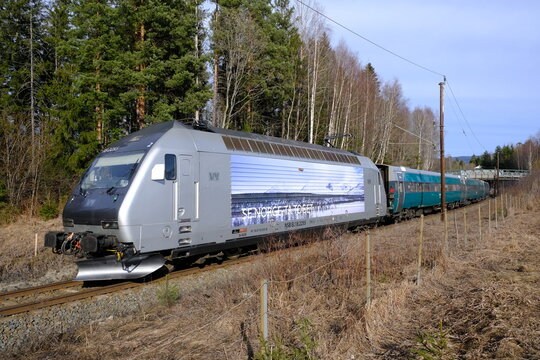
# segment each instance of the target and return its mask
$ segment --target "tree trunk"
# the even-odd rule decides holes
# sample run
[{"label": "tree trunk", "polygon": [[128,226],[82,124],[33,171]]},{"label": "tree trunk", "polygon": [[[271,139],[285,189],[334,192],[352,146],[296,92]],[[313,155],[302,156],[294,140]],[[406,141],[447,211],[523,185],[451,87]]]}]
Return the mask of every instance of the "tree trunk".
[{"label": "tree trunk", "polygon": [[[212,111],[213,109],[212,118],[212,122],[214,126],[219,126],[218,122],[219,117],[218,110],[219,106],[218,105],[218,66],[218,60],[219,62],[218,56],[216,52],[214,52],[213,61],[213,87],[212,89],[213,93],[213,97],[212,104],[213,102]],[[218,5],[216,1],[216,7],[214,11],[214,22],[217,23],[217,18],[219,13],[218,10]]]},{"label": "tree trunk", "polygon": [[31,207],[30,211],[33,216],[37,192],[37,185],[36,154],[36,145],[35,136],[36,132],[35,119],[35,107],[34,70],[34,55],[33,42],[34,38],[33,29],[33,5],[30,12],[30,42],[29,46],[30,58],[30,106],[31,128],[31,168],[32,180]]},{"label": "tree trunk", "polygon": [[313,143],[314,141],[315,114],[315,107],[316,101],[315,103],[317,87],[318,61],[317,56],[318,58],[318,40],[316,38],[314,48],[313,64],[312,73],[312,81],[309,111],[309,120],[310,118],[309,127],[309,143]]},{"label": "tree trunk", "polygon": [[367,118],[370,101],[369,96],[369,80],[371,80],[367,77],[370,75],[366,73],[366,78],[365,99],[365,103],[363,115],[363,122],[362,135],[361,154],[365,155],[366,147],[366,142],[367,136],[366,138],[367,128]]},{"label": "tree trunk", "polygon": [[[349,127],[349,119],[351,111],[352,106],[351,105],[352,101],[353,87],[353,82],[351,78],[349,81],[349,96],[345,112],[344,124],[343,129],[343,135],[347,134]],[[345,146],[347,141],[347,137],[343,136],[341,143],[341,148],[343,149],[347,148]]]},{"label": "tree trunk", "polygon": [[[139,94],[136,101],[136,119],[139,129],[145,128],[146,102],[145,96],[146,90],[146,85],[141,84],[138,86]],[[141,49],[143,45],[145,40],[145,26],[143,22],[139,29],[139,42]],[[142,63],[137,66],[137,70],[142,73],[146,68],[145,64]]]},{"label": "tree trunk", "polygon": [[[102,117],[103,111],[103,106],[99,104],[95,107],[96,125],[97,135],[97,139],[100,144],[102,143],[102,139],[103,121]],[[95,84],[95,89],[97,93],[101,93],[101,86],[99,82]],[[98,75],[99,74],[99,70],[97,70]]]}]

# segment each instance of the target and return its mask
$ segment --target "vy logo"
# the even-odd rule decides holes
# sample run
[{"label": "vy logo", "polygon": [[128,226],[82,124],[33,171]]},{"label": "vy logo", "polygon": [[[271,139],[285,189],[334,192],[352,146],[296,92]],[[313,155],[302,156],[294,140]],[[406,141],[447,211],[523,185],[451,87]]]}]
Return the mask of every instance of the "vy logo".
[{"label": "vy logo", "polygon": [[219,181],[219,179],[220,173],[218,172],[211,172],[210,171],[209,176],[210,181]]}]

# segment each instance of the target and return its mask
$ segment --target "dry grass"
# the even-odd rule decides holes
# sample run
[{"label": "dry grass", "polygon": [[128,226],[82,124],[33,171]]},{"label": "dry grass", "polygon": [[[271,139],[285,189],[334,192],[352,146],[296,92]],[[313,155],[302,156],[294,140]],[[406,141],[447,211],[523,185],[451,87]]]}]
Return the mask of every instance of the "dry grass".
[{"label": "dry grass", "polygon": [[270,345],[284,344],[287,348],[300,348],[306,344],[299,338],[299,325],[306,318],[311,324],[311,335],[316,344],[310,355],[322,359],[390,359],[415,358],[412,349],[419,346],[417,339],[420,332],[436,333],[442,325],[448,345],[436,359],[540,359],[540,251],[539,182],[537,178],[511,194],[520,198],[519,207],[507,208],[509,217],[499,221],[499,228],[487,233],[487,202],[482,203],[483,237],[479,238],[476,205],[457,212],[467,211],[469,227],[466,241],[462,222],[458,224],[458,237],[455,231],[452,212],[449,218],[449,253],[444,252],[443,228],[438,215],[426,218],[421,286],[415,284],[419,220],[371,230],[373,262],[373,303],[366,309],[365,233],[338,236],[329,232],[327,241],[315,241],[307,246],[258,256],[251,265],[213,286],[181,290],[180,299],[171,307],[149,309],[129,317],[87,326],[33,353],[20,354],[26,358],[95,359],[135,358],[140,359],[253,359],[260,349],[258,326],[259,317],[258,292],[261,279],[270,279],[269,302]]},{"label": "dry grass", "polygon": [[[75,266],[71,258],[52,254],[51,249],[43,247],[44,235],[47,231],[62,229],[61,218],[46,221],[22,216],[12,224],[0,226],[0,292],[16,287],[21,287],[72,278],[75,273]],[[34,256],[35,246],[35,233],[38,233],[38,249],[37,256]]]}]

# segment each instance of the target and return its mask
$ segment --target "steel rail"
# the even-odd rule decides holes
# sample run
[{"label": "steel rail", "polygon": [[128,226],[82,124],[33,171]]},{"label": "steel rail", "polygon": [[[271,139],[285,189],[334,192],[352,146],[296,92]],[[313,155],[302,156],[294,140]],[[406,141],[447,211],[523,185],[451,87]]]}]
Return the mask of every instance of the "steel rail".
[{"label": "steel rail", "polygon": [[42,293],[56,290],[80,286],[82,286],[83,283],[79,281],[66,281],[62,282],[59,282],[28,288],[5,292],[0,293],[0,300],[5,300],[10,299]]},{"label": "steel rail", "polygon": [[[91,289],[88,289],[72,294],[63,295],[47,299],[25,304],[21,304],[0,308],[0,317],[5,317],[53,306],[69,303],[76,300],[80,300],[102,295],[140,287],[146,285],[156,284],[165,281],[167,277],[163,277],[154,281],[146,282],[124,282]],[[222,263],[209,265],[203,268],[191,268],[175,271],[169,274],[169,279],[174,279],[234,265],[252,261],[254,257],[240,257],[242,258],[229,260]],[[9,298],[27,296],[50,291],[82,285],[78,282],[71,281],[71,282],[56,283],[48,286],[47,285],[1,294]]]},{"label": "steel rail", "polygon": [[[70,302],[74,300],[80,300],[97,296],[139,287],[146,285],[157,284],[166,280],[166,276],[161,278],[147,282],[124,282],[86,290],[73,294],[64,295],[48,299],[26,304],[20,304],[8,307],[0,308],[0,317],[4,317],[62,304]],[[225,260],[221,263],[216,263],[200,268],[195,267],[174,271],[168,274],[169,279],[174,279],[243,263],[253,261],[255,257],[249,256],[243,256],[236,259]],[[62,282],[9,292],[0,294],[0,299],[5,299],[30,295],[83,285],[81,281],[67,281]],[[274,256],[281,251],[291,249],[283,249],[276,251],[272,251],[264,256]],[[400,226],[398,224],[389,224],[384,227]],[[430,217],[436,215],[436,212],[429,215]],[[308,244],[307,247],[313,246],[316,244]]]}]

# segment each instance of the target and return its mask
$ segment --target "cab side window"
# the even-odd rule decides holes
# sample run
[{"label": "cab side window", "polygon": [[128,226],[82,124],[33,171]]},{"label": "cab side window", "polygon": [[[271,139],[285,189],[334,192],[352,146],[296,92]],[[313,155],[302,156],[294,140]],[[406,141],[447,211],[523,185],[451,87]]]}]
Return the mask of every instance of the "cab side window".
[{"label": "cab side window", "polygon": [[176,180],[177,176],[176,161],[176,156],[173,154],[165,154],[165,179],[168,180]]}]

